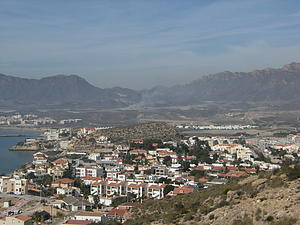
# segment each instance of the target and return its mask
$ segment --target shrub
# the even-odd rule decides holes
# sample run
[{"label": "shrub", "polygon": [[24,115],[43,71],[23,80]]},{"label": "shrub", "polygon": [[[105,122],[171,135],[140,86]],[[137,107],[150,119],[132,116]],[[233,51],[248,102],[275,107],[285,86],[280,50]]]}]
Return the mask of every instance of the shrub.
[{"label": "shrub", "polygon": [[266,221],[271,222],[275,219],[274,218],[273,216],[268,216],[266,219]]},{"label": "shrub", "polygon": [[296,224],[297,220],[298,219],[287,217],[283,217],[281,218],[275,223],[273,224],[276,225],[292,225]]},{"label": "shrub", "polygon": [[247,215],[245,215],[243,219],[239,220],[234,220],[232,224],[233,225],[253,225],[253,222],[251,218]]},{"label": "shrub", "polygon": [[186,221],[193,220],[194,216],[193,213],[189,213],[185,215],[184,220]]},{"label": "shrub", "polygon": [[271,179],[270,184],[271,187],[274,188],[285,186],[283,185],[285,184],[281,177],[276,176],[275,178]]},{"label": "shrub", "polygon": [[300,178],[300,165],[295,165],[294,168],[289,167],[286,169],[286,173],[289,180],[294,180]]},{"label": "shrub", "polygon": [[256,221],[257,221],[261,220],[262,216],[261,218],[262,211],[261,208],[257,208],[256,212],[255,213],[255,217]]},{"label": "shrub", "polygon": [[215,218],[213,214],[209,215],[209,220],[213,220]]},{"label": "shrub", "polygon": [[230,203],[228,202],[229,201],[223,200],[217,204],[216,208],[219,208],[230,205]]}]

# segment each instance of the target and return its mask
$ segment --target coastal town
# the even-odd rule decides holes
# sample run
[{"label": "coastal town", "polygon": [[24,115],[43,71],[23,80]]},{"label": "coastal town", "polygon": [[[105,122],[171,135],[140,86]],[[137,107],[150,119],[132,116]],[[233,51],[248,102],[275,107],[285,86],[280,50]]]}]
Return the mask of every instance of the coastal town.
[{"label": "coastal town", "polygon": [[75,124],[83,120],[81,119],[63,119],[58,121],[50,117],[45,117],[39,116],[35,114],[27,114],[15,113],[14,111],[14,113],[3,115],[0,116],[0,124],[1,126],[14,127],[29,127],[44,126],[48,125],[51,126],[56,125]]},{"label": "coastal town", "polygon": [[37,221],[46,224],[77,224],[108,223],[115,224],[124,223],[130,215],[131,209],[144,202],[151,201],[156,201],[178,195],[183,195],[209,188],[216,185],[222,185],[233,179],[256,174],[260,171],[267,171],[279,169],[283,163],[296,161],[299,157],[300,135],[292,134],[280,138],[270,137],[255,137],[247,138],[242,136],[234,137],[208,136],[182,136],[173,128],[165,124],[155,123],[134,125],[124,128],[99,127],[93,128],[69,128],[47,129],[40,137],[33,139],[26,139],[24,143],[19,143],[10,150],[34,151],[32,161],[11,173],[0,177],[0,224],[32,224]]}]

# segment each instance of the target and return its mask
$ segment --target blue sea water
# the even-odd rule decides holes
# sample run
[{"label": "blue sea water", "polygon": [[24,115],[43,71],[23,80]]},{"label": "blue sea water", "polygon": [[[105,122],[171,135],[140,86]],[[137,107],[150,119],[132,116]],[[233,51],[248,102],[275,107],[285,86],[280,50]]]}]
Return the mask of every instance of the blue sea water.
[{"label": "blue sea water", "polygon": [[23,141],[27,138],[33,137],[37,137],[39,134],[38,132],[25,130],[1,130],[0,128],[0,135],[9,134],[18,134],[25,135],[25,137],[0,137],[0,174],[6,174],[11,172],[19,168],[26,163],[32,161],[32,156],[33,152],[23,152],[9,151],[9,148],[19,142]]}]

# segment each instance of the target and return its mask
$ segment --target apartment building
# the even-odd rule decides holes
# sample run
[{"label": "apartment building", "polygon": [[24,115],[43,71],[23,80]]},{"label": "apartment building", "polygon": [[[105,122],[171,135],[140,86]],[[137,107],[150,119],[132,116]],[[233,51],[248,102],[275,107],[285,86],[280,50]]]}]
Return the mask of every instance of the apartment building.
[{"label": "apartment building", "polygon": [[27,194],[28,190],[28,184],[26,179],[14,178],[5,177],[1,177],[0,180],[0,192],[3,193],[13,193],[17,195],[20,195]]},{"label": "apartment building", "polygon": [[82,166],[78,166],[77,168],[76,166],[75,173],[76,177],[103,177],[104,173],[104,172],[103,168],[97,167]]}]

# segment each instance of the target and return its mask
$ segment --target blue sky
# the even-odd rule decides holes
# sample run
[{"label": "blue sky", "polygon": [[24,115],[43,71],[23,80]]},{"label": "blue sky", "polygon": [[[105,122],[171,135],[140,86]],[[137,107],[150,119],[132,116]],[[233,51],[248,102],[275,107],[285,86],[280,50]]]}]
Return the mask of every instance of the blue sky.
[{"label": "blue sky", "polygon": [[280,67],[285,64],[293,61],[300,62],[300,0],[294,0],[47,0],[0,0],[0,73],[30,78],[38,78],[58,74],[77,74],[85,78],[98,87],[107,87],[120,86],[138,89],[149,88],[158,85],[169,85],[188,82],[201,76],[226,70],[235,71],[248,71],[270,67]]}]

